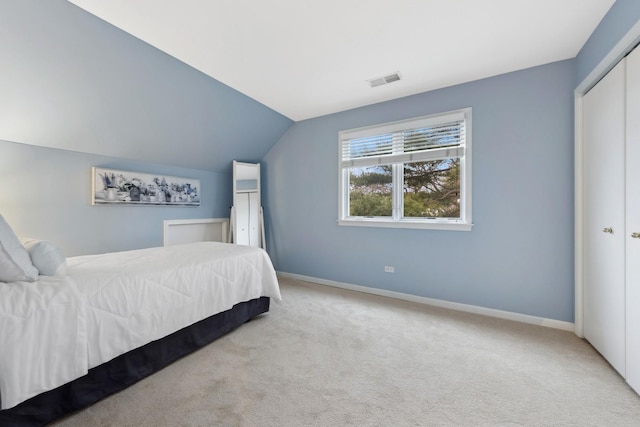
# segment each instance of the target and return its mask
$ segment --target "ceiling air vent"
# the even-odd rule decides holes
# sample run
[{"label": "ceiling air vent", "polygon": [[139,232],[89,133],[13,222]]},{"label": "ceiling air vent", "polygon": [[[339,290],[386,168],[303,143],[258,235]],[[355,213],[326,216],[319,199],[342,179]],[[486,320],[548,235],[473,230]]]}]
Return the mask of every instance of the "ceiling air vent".
[{"label": "ceiling air vent", "polygon": [[381,77],[376,78],[367,80],[372,88],[388,84],[394,82],[398,81],[401,79],[399,73],[400,72],[397,72],[392,74]]}]

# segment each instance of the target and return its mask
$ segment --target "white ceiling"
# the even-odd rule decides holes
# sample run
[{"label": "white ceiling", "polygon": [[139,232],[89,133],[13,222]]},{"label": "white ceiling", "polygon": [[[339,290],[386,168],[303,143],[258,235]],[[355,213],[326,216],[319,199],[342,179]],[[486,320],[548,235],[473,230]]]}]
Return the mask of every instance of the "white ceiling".
[{"label": "white ceiling", "polygon": [[[257,0],[68,0],[95,15],[292,119],[297,121],[556,61],[575,57],[615,0]],[[372,89],[366,80],[400,71],[403,80]]]}]

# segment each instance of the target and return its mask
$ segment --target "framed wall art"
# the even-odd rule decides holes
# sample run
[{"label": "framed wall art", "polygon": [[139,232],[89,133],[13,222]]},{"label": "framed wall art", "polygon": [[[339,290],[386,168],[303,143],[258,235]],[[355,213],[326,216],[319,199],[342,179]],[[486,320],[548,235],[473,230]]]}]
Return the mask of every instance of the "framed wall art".
[{"label": "framed wall art", "polygon": [[195,179],[176,177],[158,174],[153,174],[93,167],[92,172],[92,205],[137,205],[164,206],[168,205],[177,206],[200,206],[200,197],[201,189],[199,180]]}]

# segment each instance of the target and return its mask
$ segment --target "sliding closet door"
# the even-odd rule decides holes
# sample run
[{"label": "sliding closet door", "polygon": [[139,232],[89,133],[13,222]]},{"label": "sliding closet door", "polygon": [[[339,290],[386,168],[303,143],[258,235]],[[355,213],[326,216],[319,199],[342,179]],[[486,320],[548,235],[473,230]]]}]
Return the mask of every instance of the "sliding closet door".
[{"label": "sliding closet door", "polygon": [[626,334],[626,381],[640,394],[640,49],[636,49],[627,58],[627,151],[626,155],[627,165],[627,175],[626,236]]},{"label": "sliding closet door", "polygon": [[625,208],[625,64],[623,60],[597,84],[583,99],[584,147],[584,207],[584,336],[609,362],[621,375],[625,374]]}]

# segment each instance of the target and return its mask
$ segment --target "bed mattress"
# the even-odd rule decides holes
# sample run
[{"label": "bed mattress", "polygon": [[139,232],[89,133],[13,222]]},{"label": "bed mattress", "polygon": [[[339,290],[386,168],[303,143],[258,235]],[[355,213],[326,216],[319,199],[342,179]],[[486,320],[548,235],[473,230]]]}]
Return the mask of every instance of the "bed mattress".
[{"label": "bed mattress", "polygon": [[50,390],[86,374],[88,370],[133,349],[164,337],[184,327],[231,308],[237,303],[261,297],[281,298],[275,271],[266,252],[258,248],[214,242],[201,242],[192,244],[68,258],[68,276],[42,277],[36,282],[0,283],[0,397],[3,410],[38,394]]}]

